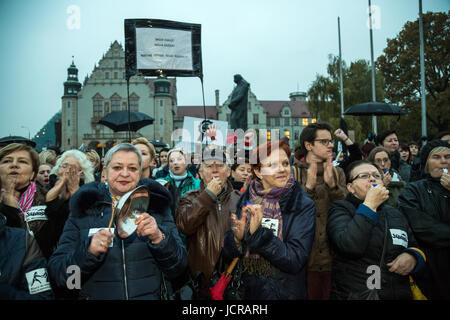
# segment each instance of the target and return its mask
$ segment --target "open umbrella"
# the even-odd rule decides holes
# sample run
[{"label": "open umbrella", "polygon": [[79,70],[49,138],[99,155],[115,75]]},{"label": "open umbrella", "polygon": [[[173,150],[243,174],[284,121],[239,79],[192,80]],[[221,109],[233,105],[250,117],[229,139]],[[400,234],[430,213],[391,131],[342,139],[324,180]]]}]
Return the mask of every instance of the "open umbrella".
[{"label": "open umbrella", "polygon": [[399,107],[395,105],[388,104],[379,102],[367,102],[365,103],[357,104],[350,107],[344,112],[344,115],[364,116],[373,115],[377,116],[386,115],[403,115],[408,113]]},{"label": "open umbrella", "polygon": [[35,146],[36,148],[36,142],[33,141],[29,139],[19,136],[7,136],[0,139],[0,148],[12,143],[20,143],[28,145],[34,148]]},{"label": "open umbrella", "polygon": [[[115,132],[132,130],[130,131],[136,131],[144,127],[153,123],[154,119],[146,114],[141,112],[131,111],[129,117],[127,109],[122,111],[118,111],[112,112],[108,114],[104,117],[98,121],[98,123],[106,126]],[[128,119],[131,121],[128,124]]]}]

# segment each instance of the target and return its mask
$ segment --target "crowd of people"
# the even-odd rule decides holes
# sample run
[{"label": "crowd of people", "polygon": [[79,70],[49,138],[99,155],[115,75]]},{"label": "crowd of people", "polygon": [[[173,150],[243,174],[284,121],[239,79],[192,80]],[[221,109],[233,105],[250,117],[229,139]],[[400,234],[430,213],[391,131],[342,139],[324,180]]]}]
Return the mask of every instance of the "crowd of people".
[{"label": "crowd of people", "polygon": [[[39,153],[27,144],[12,143],[0,149],[0,300],[45,299],[71,300],[76,299],[120,300],[125,299],[166,299],[196,278],[195,299],[204,300],[216,299],[212,294],[213,278],[235,264],[232,282],[239,282],[239,300],[340,300],[363,299],[399,300],[417,299],[417,286],[426,299],[450,299],[450,132],[442,132],[425,143],[402,141],[394,130],[383,131],[378,136],[370,135],[360,147],[341,129],[334,130],[328,123],[313,123],[303,129],[296,149],[292,150],[285,139],[261,143],[231,155],[213,144],[205,147],[200,161],[196,163],[194,155],[177,148],[156,150],[145,137],[115,145],[102,157],[94,150],[44,150]],[[131,214],[129,208],[137,205],[141,208]]]}]

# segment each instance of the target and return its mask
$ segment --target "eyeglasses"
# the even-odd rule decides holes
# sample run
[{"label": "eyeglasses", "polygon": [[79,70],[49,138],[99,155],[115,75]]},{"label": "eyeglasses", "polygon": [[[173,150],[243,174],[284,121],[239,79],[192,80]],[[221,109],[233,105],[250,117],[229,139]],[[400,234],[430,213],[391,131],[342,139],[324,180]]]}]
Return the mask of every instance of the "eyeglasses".
[{"label": "eyeglasses", "polygon": [[290,166],[290,162],[288,161],[284,161],[280,163],[273,163],[263,164],[262,163],[261,168],[276,168],[276,169],[280,167],[281,164],[281,167],[286,168]]},{"label": "eyeglasses", "polygon": [[390,161],[390,159],[388,158],[385,158],[381,159],[375,159],[374,162],[378,164],[386,163]]},{"label": "eyeglasses", "polygon": [[361,173],[359,174],[349,181],[349,183],[352,183],[354,180],[359,179],[367,180],[370,179],[371,175],[374,179],[378,180],[382,180],[382,175],[378,173],[371,174],[369,173]]},{"label": "eyeglasses", "polygon": [[316,139],[313,141],[319,141],[322,145],[327,146],[331,143],[332,143],[332,140],[328,139]]}]

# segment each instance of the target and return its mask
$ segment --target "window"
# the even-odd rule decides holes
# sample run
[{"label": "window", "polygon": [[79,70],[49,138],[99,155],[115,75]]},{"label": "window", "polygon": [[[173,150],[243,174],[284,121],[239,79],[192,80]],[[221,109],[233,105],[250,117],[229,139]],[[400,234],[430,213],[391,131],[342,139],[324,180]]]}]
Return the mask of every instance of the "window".
[{"label": "window", "polygon": [[69,121],[68,119],[67,124],[70,128],[70,120]]},{"label": "window", "polygon": [[285,130],[284,132],[284,136],[288,138],[289,140],[290,138],[290,131],[289,130]]},{"label": "window", "polygon": [[284,110],[284,115],[289,115],[289,110],[287,109]]},{"label": "window", "polygon": [[105,79],[109,79],[109,72],[105,72]]},{"label": "window", "polygon": [[257,114],[253,114],[253,124],[259,124],[259,115]]},{"label": "window", "polygon": [[120,111],[120,100],[118,100],[114,99],[116,100],[111,100],[111,110],[112,112],[119,111]]},{"label": "window", "polygon": [[159,106],[162,107],[164,106],[164,100],[160,99],[162,100],[159,100]]},{"label": "window", "polygon": [[109,113],[109,103],[107,102],[106,101],[104,106],[105,114]]},{"label": "window", "polygon": [[297,131],[295,131],[294,135],[294,139],[297,140],[299,139],[299,132]]},{"label": "window", "polygon": [[163,118],[160,118],[160,125],[163,125]]},{"label": "window", "polygon": [[290,124],[290,120],[289,122],[290,119],[289,118],[285,118],[284,120],[284,124],[285,126],[289,126]]},{"label": "window", "polygon": [[114,79],[118,79],[118,72],[114,72]]},{"label": "window", "polygon": [[267,141],[270,141],[271,139],[271,132],[269,129],[267,132]]},{"label": "window", "polygon": [[114,61],[114,68],[118,68],[118,62],[116,61]]},{"label": "window", "polygon": [[70,145],[70,138],[68,138],[68,145]]},{"label": "window", "polygon": [[280,118],[275,118],[275,126],[280,126]]},{"label": "window", "polygon": [[302,126],[308,126],[308,118],[303,118],[302,121]]},{"label": "window", "polygon": [[70,108],[71,106],[71,102],[69,101],[67,101],[67,108]]},{"label": "window", "polygon": [[293,125],[296,126],[299,124],[298,119],[299,118],[293,118]]},{"label": "window", "polygon": [[130,98],[130,110],[133,111],[137,112],[139,108],[139,100],[136,98]]},{"label": "window", "polygon": [[99,118],[102,117],[102,111],[103,101],[98,99],[97,99],[93,101],[93,115],[95,118]]},{"label": "window", "polygon": [[317,121],[317,119],[316,118],[312,118],[311,121],[312,123],[316,123]]}]

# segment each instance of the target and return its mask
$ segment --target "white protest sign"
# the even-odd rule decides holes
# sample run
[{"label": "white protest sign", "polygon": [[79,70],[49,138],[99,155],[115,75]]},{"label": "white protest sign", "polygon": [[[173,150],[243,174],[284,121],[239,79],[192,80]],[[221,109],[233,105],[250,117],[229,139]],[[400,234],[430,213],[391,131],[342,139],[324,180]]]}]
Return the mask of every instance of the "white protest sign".
[{"label": "white protest sign", "polygon": [[150,69],[173,70],[184,70],[193,71],[192,43],[192,31],[157,28],[136,28],[136,57],[137,69]]}]

